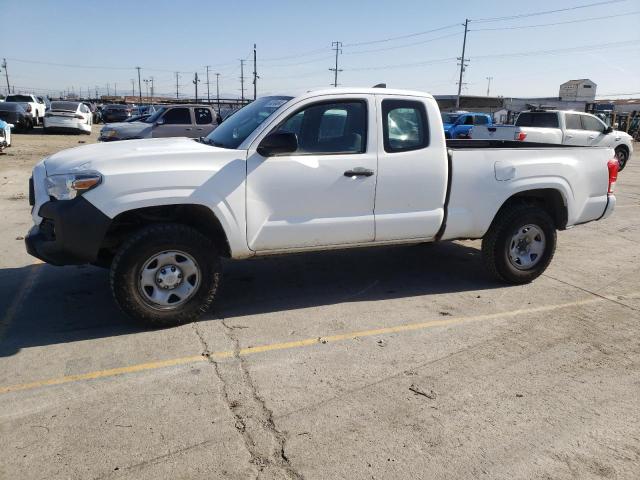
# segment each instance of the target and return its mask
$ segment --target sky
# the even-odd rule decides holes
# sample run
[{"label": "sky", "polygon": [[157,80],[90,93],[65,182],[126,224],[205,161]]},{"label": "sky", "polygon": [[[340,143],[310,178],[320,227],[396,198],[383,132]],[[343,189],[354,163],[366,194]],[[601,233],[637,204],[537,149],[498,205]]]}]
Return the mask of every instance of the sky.
[{"label": "sky", "polygon": [[[132,78],[138,93],[136,65],[141,67],[141,79],[153,79],[155,93],[176,96],[176,71],[179,71],[179,95],[194,95],[194,72],[200,74],[199,97],[206,96],[206,65],[210,65],[210,96],[215,97],[215,73],[219,73],[221,96],[235,98],[241,96],[240,59],[245,59],[245,97],[252,98],[252,44],[257,46],[258,94],[295,93],[332,86],[335,55],[331,42],[341,42],[338,83],[343,86],[372,86],[379,83],[438,94],[457,94],[458,68],[456,58],[461,56],[465,19],[470,18],[465,57],[469,62],[465,72],[463,94],[486,95],[491,76],[491,95],[527,97],[558,95],[559,85],[569,79],[589,78],[597,84],[598,96],[627,98],[640,96],[640,0],[539,0],[534,2],[454,0],[450,1],[404,0],[400,2],[370,0],[239,1],[85,0],[29,1],[0,0],[0,58],[6,58],[10,84],[18,90],[57,95],[62,91],[111,93],[132,94]],[[595,4],[599,5],[540,15],[536,13]],[[0,92],[6,92],[6,82],[0,77]],[[150,83],[142,83],[143,94]]]}]

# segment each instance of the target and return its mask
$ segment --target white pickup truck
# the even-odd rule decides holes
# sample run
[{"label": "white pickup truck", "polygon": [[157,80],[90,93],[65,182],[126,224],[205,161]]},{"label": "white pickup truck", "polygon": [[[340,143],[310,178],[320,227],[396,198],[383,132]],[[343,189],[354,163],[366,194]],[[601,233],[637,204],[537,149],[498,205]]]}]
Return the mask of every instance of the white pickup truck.
[{"label": "white pickup truck", "polygon": [[43,125],[46,108],[44,100],[32,94],[10,94],[5,99],[6,102],[26,103],[31,108],[26,110],[33,115],[36,125]]},{"label": "white pickup truck", "polygon": [[512,140],[529,142],[584,146],[604,146],[613,148],[619,163],[619,169],[623,170],[633,150],[632,137],[625,132],[617,131],[606,125],[594,115],[575,111],[545,110],[534,110],[520,113],[516,120],[515,125],[495,125],[487,126],[479,125],[472,128],[468,136],[473,139],[498,140]]},{"label": "white pickup truck", "polygon": [[198,140],[183,138],[144,139],[83,146],[57,153],[36,164],[29,186],[34,225],[26,237],[27,252],[53,265],[90,263],[109,267],[113,295],[125,313],[151,326],[166,326],[192,321],[209,308],[218,288],[221,271],[220,257],[241,259],[255,256],[350,247],[483,238],[482,249],[487,269],[500,280],[516,284],[531,282],[545,270],[554,255],[557,230],[610,216],[616,203],[613,191],[618,165],[611,148],[589,148],[541,145],[531,143],[460,140],[445,141],[439,109],[433,97],[425,93],[378,88],[360,89],[352,88],[315,91],[298,97],[274,96],[260,98],[236,113],[207,136]]}]

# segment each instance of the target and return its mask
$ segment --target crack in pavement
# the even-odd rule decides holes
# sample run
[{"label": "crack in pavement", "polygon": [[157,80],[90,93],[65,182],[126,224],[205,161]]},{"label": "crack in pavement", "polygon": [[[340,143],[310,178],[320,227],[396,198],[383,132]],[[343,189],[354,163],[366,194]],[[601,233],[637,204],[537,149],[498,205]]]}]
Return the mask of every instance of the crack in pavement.
[{"label": "crack in pavement", "polygon": [[251,377],[245,360],[240,354],[240,343],[232,328],[222,318],[221,323],[225,329],[226,336],[232,341],[234,346],[232,359],[221,362],[215,360],[204,336],[193,322],[193,328],[201,343],[204,350],[203,354],[214,368],[216,375],[222,384],[222,398],[235,419],[235,428],[242,437],[245,447],[251,458],[250,461],[258,472],[256,478],[281,478],[297,480],[302,480],[303,476],[293,468],[285,452],[286,435],[276,428],[273,418],[273,412],[267,408],[264,400],[259,395]]}]

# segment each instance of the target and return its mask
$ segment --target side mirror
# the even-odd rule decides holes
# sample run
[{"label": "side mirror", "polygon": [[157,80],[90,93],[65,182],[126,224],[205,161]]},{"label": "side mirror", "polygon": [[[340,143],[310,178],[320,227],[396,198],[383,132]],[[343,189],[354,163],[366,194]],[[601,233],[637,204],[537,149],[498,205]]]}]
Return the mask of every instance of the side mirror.
[{"label": "side mirror", "polygon": [[613,132],[613,128],[611,126],[607,126],[603,132],[604,134],[608,134]]},{"label": "side mirror", "polygon": [[156,125],[163,125],[165,122],[163,118],[161,118],[156,121]]},{"label": "side mirror", "polygon": [[277,132],[270,134],[264,138],[257,149],[257,152],[264,157],[274,156],[275,155],[295,152],[298,148],[298,142],[297,137],[294,133],[286,132]]}]

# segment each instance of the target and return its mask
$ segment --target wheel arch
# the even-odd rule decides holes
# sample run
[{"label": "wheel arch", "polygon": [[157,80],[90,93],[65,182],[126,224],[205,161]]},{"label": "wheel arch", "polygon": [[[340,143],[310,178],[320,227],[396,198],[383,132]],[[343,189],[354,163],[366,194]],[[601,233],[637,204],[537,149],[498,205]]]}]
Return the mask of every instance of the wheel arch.
[{"label": "wheel arch", "polygon": [[137,208],[121,212],[113,218],[101,245],[98,257],[98,264],[108,265],[120,246],[131,233],[145,226],[160,223],[176,223],[190,226],[211,239],[222,256],[228,258],[232,257],[232,252],[229,240],[221,222],[211,209],[201,204],[170,204],[164,205]]},{"label": "wheel arch", "polygon": [[537,205],[544,209],[553,219],[557,229],[562,230],[566,229],[568,222],[568,206],[566,198],[560,190],[555,188],[535,188],[537,189],[524,190],[511,195],[501,206],[494,217],[492,225],[504,210],[514,204],[520,203]]}]

